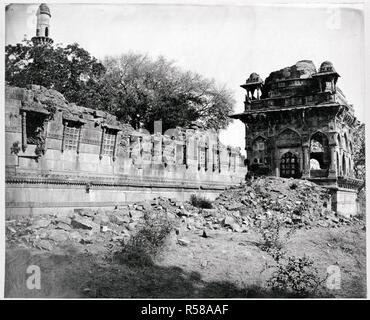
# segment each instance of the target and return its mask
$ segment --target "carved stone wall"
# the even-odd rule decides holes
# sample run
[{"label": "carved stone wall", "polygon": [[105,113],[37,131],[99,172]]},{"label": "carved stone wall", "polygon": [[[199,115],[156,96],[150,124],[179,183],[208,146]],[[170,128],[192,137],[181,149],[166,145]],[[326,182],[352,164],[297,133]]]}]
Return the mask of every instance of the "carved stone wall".
[{"label": "carved stone wall", "polygon": [[[240,149],[222,145],[219,141],[216,132],[177,128],[167,135],[149,134],[143,131],[138,132],[126,124],[121,123],[112,116],[102,111],[79,107],[68,103],[58,92],[33,85],[30,90],[11,87],[6,88],[5,118],[6,128],[6,199],[7,213],[34,213],[56,208],[67,210],[74,206],[112,206],[144,198],[149,198],[160,195],[184,199],[202,188],[207,196],[213,198],[222,190],[228,186],[238,184],[245,179],[247,171]],[[46,120],[41,122],[40,139],[34,142],[28,139],[30,133],[28,120],[39,117]],[[212,152],[219,156],[214,158]],[[38,151],[41,145],[42,152]]]}]

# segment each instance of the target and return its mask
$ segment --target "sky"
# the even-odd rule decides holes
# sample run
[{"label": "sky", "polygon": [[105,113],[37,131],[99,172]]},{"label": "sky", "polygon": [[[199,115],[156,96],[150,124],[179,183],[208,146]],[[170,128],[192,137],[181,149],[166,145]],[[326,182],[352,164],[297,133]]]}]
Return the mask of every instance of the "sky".
[{"label": "sky", "polygon": [[[264,79],[273,71],[295,64],[298,60],[312,60],[318,69],[323,61],[330,60],[341,77],[338,81],[338,85],[347,97],[348,102],[354,105],[356,116],[364,122],[365,86],[364,19],[361,5],[350,4],[342,5],[257,5],[196,5],[146,4],[54,4],[49,5],[51,12],[50,36],[54,39],[54,43],[67,44],[77,42],[98,59],[131,51],[139,53],[146,53],[153,57],[160,55],[175,61],[182,69],[197,72],[208,78],[213,78],[221,85],[225,85],[233,92],[236,101],[235,113],[243,112],[244,90],[240,86],[252,72],[257,72]],[[8,6],[5,14],[6,30],[6,44],[14,44],[22,41],[26,33],[28,39],[35,35],[37,4],[13,4]],[[228,128],[221,133],[221,142],[239,147],[244,151],[244,125],[235,119]]]}]

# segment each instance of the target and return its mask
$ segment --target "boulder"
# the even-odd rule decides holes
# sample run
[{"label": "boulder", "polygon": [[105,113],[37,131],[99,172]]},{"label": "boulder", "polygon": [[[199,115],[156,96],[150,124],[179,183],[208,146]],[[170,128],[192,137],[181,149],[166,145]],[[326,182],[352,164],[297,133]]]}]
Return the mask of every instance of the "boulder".
[{"label": "boulder", "polygon": [[89,219],[84,217],[77,216],[73,218],[71,222],[72,227],[76,229],[80,229],[91,230],[95,232],[99,232],[100,230],[100,226],[94,222]]},{"label": "boulder", "polygon": [[55,230],[50,230],[48,234],[48,239],[52,240],[56,242],[64,242],[68,240],[69,240],[69,233],[64,230],[58,229],[53,229]]},{"label": "boulder", "polygon": [[40,249],[45,249],[43,250],[51,251],[53,248],[52,244],[47,240],[43,239],[41,240],[37,240],[34,242],[34,246]]},{"label": "boulder", "polygon": [[75,210],[74,208],[74,213],[82,216],[92,217],[96,214],[95,213],[92,209],[80,208],[76,208]]},{"label": "boulder", "polygon": [[188,246],[190,244],[190,240],[183,238],[179,238],[178,240],[177,238],[177,243],[180,245],[184,246]]},{"label": "boulder", "polygon": [[242,228],[238,225],[240,224],[234,223],[231,225],[232,230],[235,232],[242,232]]},{"label": "boulder", "polygon": [[40,218],[33,222],[32,227],[32,228],[37,229],[41,228],[45,228],[49,226],[51,222],[51,220],[44,218]]},{"label": "boulder", "polygon": [[109,218],[111,222],[117,225],[121,225],[125,224],[130,223],[130,217],[126,215],[124,216],[123,216],[116,214],[112,214]]},{"label": "boulder", "polygon": [[104,213],[99,213],[94,217],[93,221],[95,221],[93,222],[99,225],[103,225],[105,226],[109,224],[110,221],[111,223],[110,217]]},{"label": "boulder", "polygon": [[72,227],[70,225],[63,222],[58,222],[56,226],[57,229],[61,229],[67,231],[73,230],[72,229]]},{"label": "boulder", "polygon": [[77,231],[73,231],[69,233],[69,237],[74,240],[78,242],[80,242],[80,241],[82,238],[81,234]]},{"label": "boulder", "polygon": [[228,226],[232,226],[235,222],[235,221],[232,217],[228,216],[226,217],[222,220],[222,224],[224,227]]},{"label": "boulder", "polygon": [[130,213],[130,217],[134,220],[136,221],[142,219],[144,217],[144,213],[141,211],[135,210],[131,210]]},{"label": "boulder", "polygon": [[59,222],[64,224],[71,225],[71,218],[70,218],[66,216],[59,216],[56,218],[56,222],[59,223]]}]

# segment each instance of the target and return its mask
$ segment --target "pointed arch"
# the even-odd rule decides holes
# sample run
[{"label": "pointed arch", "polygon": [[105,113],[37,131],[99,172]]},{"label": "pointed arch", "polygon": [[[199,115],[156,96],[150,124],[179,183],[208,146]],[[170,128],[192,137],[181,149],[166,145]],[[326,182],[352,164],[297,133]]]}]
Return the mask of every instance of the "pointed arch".
[{"label": "pointed arch", "polygon": [[301,138],[300,134],[295,130],[291,128],[284,128],[277,136],[277,138],[276,143],[277,147],[299,147],[302,145]]},{"label": "pointed arch", "polygon": [[319,165],[319,170],[321,169],[326,170],[329,168],[331,161],[330,149],[329,144],[329,139],[327,135],[321,131],[317,131],[311,135],[310,140],[310,160],[314,159],[318,161]]}]

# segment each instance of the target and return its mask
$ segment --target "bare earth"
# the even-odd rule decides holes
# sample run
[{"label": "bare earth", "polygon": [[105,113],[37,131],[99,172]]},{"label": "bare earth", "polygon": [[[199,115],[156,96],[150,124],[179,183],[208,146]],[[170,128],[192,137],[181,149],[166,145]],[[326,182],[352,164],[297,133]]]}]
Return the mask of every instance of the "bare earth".
[{"label": "bare earth", "polygon": [[[7,247],[6,293],[6,297],[24,297],[107,298],[232,298],[269,297],[266,281],[271,271],[264,268],[266,263],[273,263],[271,257],[259,248],[260,236],[251,230],[245,233],[237,233],[225,230],[207,231],[208,238],[201,237],[202,231],[191,231],[184,228],[180,233],[181,237],[185,238],[191,242],[184,246],[177,243],[175,233],[170,237],[161,255],[154,264],[144,266],[120,264],[113,259],[113,244],[111,249],[104,243],[84,244],[65,242],[52,253],[35,249],[23,248],[19,245]],[[341,274],[341,290],[331,290],[332,297],[339,298],[366,297],[366,266],[365,229],[359,225],[334,228],[314,227],[310,229],[300,229],[291,237],[286,247],[288,253],[298,256],[306,255],[314,259],[315,265],[323,278],[327,275],[327,266],[338,264]],[[29,290],[26,286],[26,269],[31,263],[41,268],[41,289]]]}]

